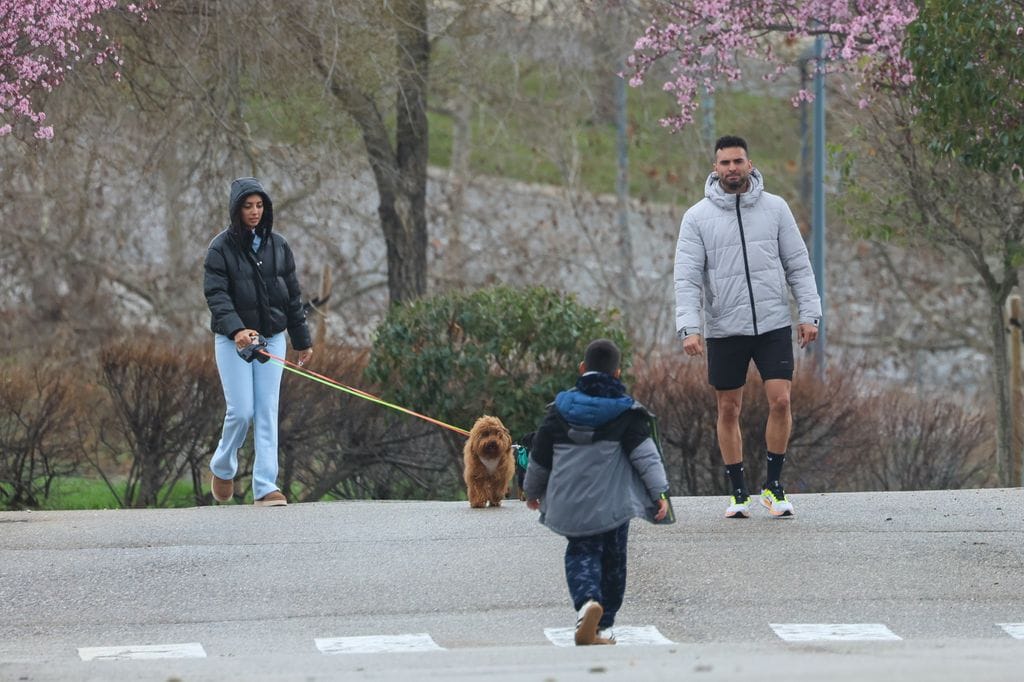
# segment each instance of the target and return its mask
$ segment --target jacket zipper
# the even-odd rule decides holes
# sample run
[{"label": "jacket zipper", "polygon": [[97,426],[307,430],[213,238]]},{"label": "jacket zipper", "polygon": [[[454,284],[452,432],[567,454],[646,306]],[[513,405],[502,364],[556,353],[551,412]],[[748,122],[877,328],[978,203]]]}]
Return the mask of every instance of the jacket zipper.
[{"label": "jacket zipper", "polygon": [[751,280],[747,250],[744,231],[740,209],[741,194],[736,194],[736,213],[739,227],[747,287],[750,300],[753,326],[754,336],[758,335],[757,317],[754,299],[754,294]]},{"label": "jacket zipper", "polygon": [[[253,265],[257,292],[257,302],[260,303],[259,310],[259,314],[261,329],[270,329],[268,317],[270,306],[269,294],[263,274],[262,270],[263,262],[258,253],[253,251],[251,245],[247,247],[243,245],[242,249],[250,263]],[[259,247],[259,251],[264,251],[266,246],[267,239],[263,238]]]}]

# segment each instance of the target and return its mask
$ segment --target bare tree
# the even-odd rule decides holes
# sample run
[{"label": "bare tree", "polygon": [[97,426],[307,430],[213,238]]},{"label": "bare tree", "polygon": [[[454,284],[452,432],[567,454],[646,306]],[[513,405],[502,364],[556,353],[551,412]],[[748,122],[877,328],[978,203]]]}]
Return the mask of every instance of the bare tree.
[{"label": "bare tree", "polygon": [[[984,317],[976,326],[979,345],[985,349],[991,361],[990,376],[996,399],[996,446],[994,462],[1000,484],[1010,485],[1012,422],[1007,335],[1004,319],[1006,299],[1019,285],[1021,246],[1024,240],[1024,189],[1011,173],[993,173],[967,167],[953,160],[936,157],[918,142],[912,122],[913,107],[908,100],[895,96],[880,100],[877,106],[862,113],[849,146],[857,152],[849,167],[846,206],[847,215],[862,226],[863,233],[922,249],[937,249],[950,263],[967,265],[976,277],[972,287],[983,302]],[[920,294],[909,286],[903,292],[910,302]],[[937,322],[950,327],[950,318],[944,314]],[[956,272],[947,264],[942,273]]]}]

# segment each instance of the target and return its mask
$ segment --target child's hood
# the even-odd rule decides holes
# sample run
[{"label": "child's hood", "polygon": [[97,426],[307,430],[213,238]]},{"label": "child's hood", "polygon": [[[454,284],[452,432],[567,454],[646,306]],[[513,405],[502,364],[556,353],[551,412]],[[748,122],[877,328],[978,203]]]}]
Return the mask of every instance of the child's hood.
[{"label": "child's hood", "polygon": [[576,389],[561,392],[556,396],[555,405],[560,414],[570,425],[586,427],[592,429],[607,423],[616,418],[634,405],[634,400],[629,396],[624,396],[613,398],[598,396],[593,396]]}]

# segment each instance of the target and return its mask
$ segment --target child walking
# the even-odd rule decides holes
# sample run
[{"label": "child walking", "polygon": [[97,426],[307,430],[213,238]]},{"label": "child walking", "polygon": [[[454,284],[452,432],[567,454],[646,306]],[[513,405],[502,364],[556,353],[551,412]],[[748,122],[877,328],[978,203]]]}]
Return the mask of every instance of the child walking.
[{"label": "child walking", "polygon": [[620,379],[620,350],[613,341],[599,338],[587,346],[575,388],[558,393],[533,439],[524,485],[528,508],[541,511],[540,522],[567,539],[565,570],[568,587],[577,615],[575,639],[576,645],[615,644],[611,629],[625,594],[629,522],[634,517],[661,522],[669,511],[667,478],[659,451],[651,436],[649,412],[629,395]]}]

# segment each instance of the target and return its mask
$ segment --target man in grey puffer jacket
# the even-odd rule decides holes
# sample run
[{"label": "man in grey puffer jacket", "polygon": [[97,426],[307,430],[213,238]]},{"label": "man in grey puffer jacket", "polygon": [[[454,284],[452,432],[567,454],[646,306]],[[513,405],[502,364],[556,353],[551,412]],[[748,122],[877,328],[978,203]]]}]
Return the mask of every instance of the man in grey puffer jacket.
[{"label": "man in grey puffer jacket", "polygon": [[792,516],[793,508],[779,482],[792,424],[790,397],[793,370],[792,319],[789,296],[791,290],[798,304],[798,339],[801,349],[817,339],[821,306],[806,247],[790,209],[782,198],[764,191],[763,177],[749,162],[747,144],[741,137],[725,136],[715,142],[715,167],[705,183],[705,198],[690,208],[683,217],[676,249],[674,275],[677,332],[688,356],[702,356],[706,339],[709,383],[715,388],[718,412],[717,435],[732,494],[725,515],[731,518],[749,517],[749,496],[743,473],[742,439],[739,424],[743,390],[750,361],[754,361],[763,380],[770,411],[766,428],[767,463],[766,479],[761,489],[761,502],[773,516]]}]

